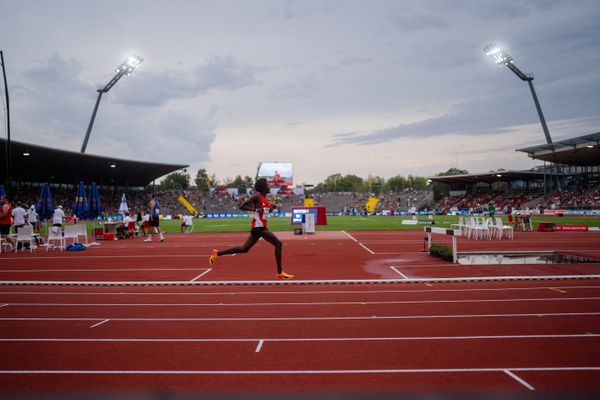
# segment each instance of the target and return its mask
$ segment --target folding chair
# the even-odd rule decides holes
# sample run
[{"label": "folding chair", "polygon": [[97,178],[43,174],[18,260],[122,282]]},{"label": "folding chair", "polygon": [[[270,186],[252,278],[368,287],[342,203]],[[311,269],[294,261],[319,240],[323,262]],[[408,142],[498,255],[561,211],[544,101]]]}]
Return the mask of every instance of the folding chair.
[{"label": "folding chair", "polygon": [[75,225],[69,225],[65,226],[64,233],[63,238],[64,236],[65,241],[68,239],[72,239],[74,244],[75,243],[79,243],[79,240],[78,240],[80,229],[77,224]]},{"label": "folding chair", "polygon": [[49,227],[48,232],[46,251],[47,250],[52,246],[53,248],[57,247],[55,245],[51,245],[51,241],[59,241],[60,246],[59,247],[61,251],[62,251],[65,246],[65,239],[62,234],[62,230],[58,227]]},{"label": "folding chair", "polygon": [[85,238],[85,244],[88,244],[88,238],[87,229],[87,225],[85,224],[81,224],[77,223],[79,224],[73,225],[77,227],[77,236],[78,240],[80,236]]},{"label": "folding chair", "polygon": [[139,235],[139,233],[136,228],[136,222],[134,221],[130,221],[128,224],[127,228],[126,233],[125,232],[127,238],[133,238]]},{"label": "folding chair", "polygon": [[17,232],[15,240],[16,240],[16,244],[14,250],[17,253],[19,242],[24,243],[28,242],[30,251],[32,253],[35,241],[33,231],[33,227],[30,225],[26,225],[21,227],[17,228]]}]

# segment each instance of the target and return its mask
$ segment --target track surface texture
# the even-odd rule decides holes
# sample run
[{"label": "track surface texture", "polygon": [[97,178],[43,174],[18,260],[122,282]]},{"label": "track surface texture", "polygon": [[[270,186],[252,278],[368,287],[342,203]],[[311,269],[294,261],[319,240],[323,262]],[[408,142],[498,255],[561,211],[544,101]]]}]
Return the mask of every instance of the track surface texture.
[{"label": "track surface texture", "polygon": [[[478,394],[524,395],[566,393],[584,395],[600,394],[600,264],[459,265],[439,260],[422,252],[424,233],[403,231],[359,231],[355,232],[318,232],[313,235],[276,234],[283,240],[284,270],[295,275],[293,282],[276,281],[273,248],[262,240],[247,254],[220,257],[214,266],[206,265],[211,249],[241,245],[247,233],[168,235],[165,242],[144,243],[141,239],[103,242],[82,252],[38,251],[0,254],[0,387],[3,394],[74,394],[139,393],[268,394]],[[475,241],[459,238],[458,251],[557,251],[589,257],[600,257],[600,232],[516,232],[514,240]],[[449,238],[438,235],[433,241],[449,245]]]}]

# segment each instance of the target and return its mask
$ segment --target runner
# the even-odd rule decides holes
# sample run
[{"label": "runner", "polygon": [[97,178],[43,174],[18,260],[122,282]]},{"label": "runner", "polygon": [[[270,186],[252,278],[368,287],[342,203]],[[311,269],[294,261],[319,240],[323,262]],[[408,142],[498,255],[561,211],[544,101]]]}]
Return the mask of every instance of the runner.
[{"label": "runner", "polygon": [[253,212],[254,216],[251,225],[250,235],[246,241],[242,246],[235,247],[220,251],[213,249],[209,261],[209,265],[213,265],[219,256],[230,254],[242,253],[246,253],[262,238],[274,246],[277,269],[276,279],[292,279],[293,275],[284,272],[281,265],[282,242],[267,228],[267,220],[269,213],[277,207],[270,204],[270,202],[266,197],[270,190],[266,179],[262,178],[257,180],[254,187],[257,193],[256,193],[238,207],[242,210]]}]

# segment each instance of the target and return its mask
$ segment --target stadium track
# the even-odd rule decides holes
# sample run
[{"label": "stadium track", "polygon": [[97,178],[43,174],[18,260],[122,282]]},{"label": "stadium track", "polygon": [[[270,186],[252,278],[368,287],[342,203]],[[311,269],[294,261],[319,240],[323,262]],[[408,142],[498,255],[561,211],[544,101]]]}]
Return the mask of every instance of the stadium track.
[{"label": "stadium track", "polygon": [[[82,253],[38,252],[0,255],[0,339],[3,361],[0,373],[4,393],[100,393],[104,392],[243,393],[306,393],[473,392],[544,393],[564,392],[595,393],[600,389],[600,291],[599,264],[464,266],[440,262],[421,252],[423,232],[320,232],[310,237],[283,234],[285,269],[314,284],[294,284],[273,281],[274,265],[271,246],[261,242],[250,254],[224,257],[211,269],[204,264],[211,248],[238,244],[246,234],[217,234],[169,235],[164,243],[145,244],[139,239],[103,243]],[[560,249],[597,255],[600,233],[544,234],[517,233],[514,241],[460,241],[458,250],[492,246],[517,250]],[[493,279],[474,282],[433,281],[442,277]],[[416,277],[428,280],[404,284],[371,282],[380,279],[405,283]],[[325,280],[361,283],[317,284]]]}]

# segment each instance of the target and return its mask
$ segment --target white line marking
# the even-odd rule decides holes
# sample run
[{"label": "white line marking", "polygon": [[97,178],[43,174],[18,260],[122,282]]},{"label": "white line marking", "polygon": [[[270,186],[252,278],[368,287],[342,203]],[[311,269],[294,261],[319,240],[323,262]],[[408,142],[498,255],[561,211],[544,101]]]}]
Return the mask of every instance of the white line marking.
[{"label": "white line marking", "polygon": [[256,353],[260,352],[261,349],[263,345],[264,341],[262,338],[261,340],[259,340],[258,344],[255,350]]},{"label": "white line marking", "polygon": [[228,306],[239,307],[274,306],[304,306],[327,305],[378,305],[401,304],[428,304],[451,303],[499,303],[522,302],[539,302],[548,301],[552,302],[573,301],[593,301],[600,300],[600,297],[584,297],[554,298],[524,298],[502,299],[467,299],[445,300],[409,300],[387,301],[339,301],[317,302],[261,302],[227,303],[222,302],[216,303],[15,303],[6,303],[12,306],[43,307],[146,307],[224,307]]},{"label": "white line marking", "polygon": [[103,324],[110,321],[110,319],[106,319],[98,323],[91,326],[90,327],[90,328],[94,328]]},{"label": "white line marking", "polygon": [[507,369],[504,369],[504,372],[521,384],[527,388],[532,391],[536,389],[527,382],[518,376]]},{"label": "white line marking", "polygon": [[357,240],[351,235],[345,231],[342,231],[342,233],[343,233],[347,236],[352,240],[355,242],[358,242],[358,240]]},{"label": "white line marking", "polygon": [[409,279],[405,274],[400,271],[394,266],[390,266],[390,268],[394,270],[394,271],[400,275],[405,279]]},{"label": "white line marking", "polygon": [[568,371],[600,371],[600,367],[538,367],[536,368],[476,368],[434,369],[376,369],[338,370],[0,370],[0,375],[33,374],[58,374],[56,375],[96,374],[100,375],[105,374],[126,375],[133,374],[156,375],[255,375],[261,374],[265,375],[294,374],[372,374],[401,373],[440,373],[493,372],[503,372],[506,370],[524,372],[545,372]]},{"label": "white line marking", "polygon": [[539,339],[592,338],[599,338],[600,334],[551,334],[547,335],[511,335],[501,336],[497,335],[483,336],[443,336],[421,337],[338,337],[327,338],[323,337],[309,338],[276,338],[268,339],[246,338],[187,338],[183,339],[171,338],[0,338],[0,342],[90,342],[107,343],[150,342],[182,343],[213,342],[259,342],[257,348],[259,351],[265,341],[272,342],[337,342],[402,341],[445,341],[478,340],[516,340]]},{"label": "white line marking", "polygon": [[[0,281],[0,285],[50,285],[73,286],[112,286],[116,285],[125,286],[146,286],[169,285],[195,285],[206,286],[229,285],[242,285],[246,286],[255,285],[278,285],[331,284],[368,284],[391,283],[425,283],[474,282],[518,280],[520,281],[537,280],[600,279],[600,275],[592,274],[582,274],[580,275],[532,275],[518,276],[500,275],[494,276],[439,278],[385,279],[343,279],[321,280],[254,280],[232,281],[198,281],[194,282],[186,281]],[[367,249],[370,253],[375,254],[371,250]]]},{"label": "white line marking", "polygon": [[358,243],[358,244],[370,253],[374,255],[376,253],[374,252],[363,244],[359,242]]},{"label": "white line marking", "polygon": [[[440,319],[477,318],[532,317],[558,317],[581,316],[595,316],[600,315],[600,312],[582,312],[580,313],[540,313],[518,314],[474,314],[440,315],[411,315],[389,316],[354,316],[332,317],[223,317],[171,318],[111,318],[111,321],[216,321],[321,321],[344,320],[369,320],[374,321],[402,319]],[[96,321],[100,318],[89,317],[85,318],[69,317],[3,317],[0,321]]]},{"label": "white line marking", "polygon": [[212,270],[212,268],[206,268],[204,272],[200,274],[191,280],[190,282],[193,282],[200,278]]},{"label": "white line marking", "polygon": [[[426,290],[416,289],[384,290],[318,290],[296,291],[284,291],[280,290],[266,291],[216,292],[152,292],[84,292],[22,291],[0,291],[1,295],[56,295],[65,296],[96,295],[119,296],[202,296],[233,295],[262,295],[266,294],[283,295],[301,295],[324,294],[372,294],[395,293],[429,293],[438,292],[442,293],[449,292],[485,292],[508,291],[524,291],[547,290],[551,288],[544,286],[532,286],[530,287],[483,288],[449,289],[430,289]],[[591,289],[595,290],[600,289],[600,286],[560,286],[564,289]]]},{"label": "white line marking", "polygon": [[44,272],[112,272],[110,273],[125,271],[183,271],[198,270],[198,268],[122,268],[117,267],[110,269],[39,269],[27,270],[23,269],[7,270],[0,270],[0,273],[18,273],[23,272],[27,273]]}]

